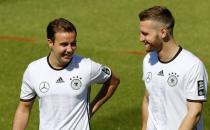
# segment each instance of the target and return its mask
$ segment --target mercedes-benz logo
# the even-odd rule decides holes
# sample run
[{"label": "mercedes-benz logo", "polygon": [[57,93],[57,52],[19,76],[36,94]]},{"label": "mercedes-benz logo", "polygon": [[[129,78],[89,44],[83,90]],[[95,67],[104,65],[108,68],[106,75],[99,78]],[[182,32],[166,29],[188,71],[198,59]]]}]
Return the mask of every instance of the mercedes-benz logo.
[{"label": "mercedes-benz logo", "polygon": [[152,79],[152,73],[150,72],[148,72],[146,76],[146,82],[149,83]]},{"label": "mercedes-benz logo", "polygon": [[49,90],[50,86],[48,82],[41,82],[39,86],[40,91],[43,93],[45,93]]}]

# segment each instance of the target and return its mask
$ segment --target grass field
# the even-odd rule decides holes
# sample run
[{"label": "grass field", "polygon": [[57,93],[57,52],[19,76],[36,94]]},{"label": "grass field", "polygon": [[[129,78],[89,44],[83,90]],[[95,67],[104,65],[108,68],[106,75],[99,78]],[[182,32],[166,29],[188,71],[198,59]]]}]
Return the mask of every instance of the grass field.
[{"label": "grass field", "polygon": [[[187,0],[183,1],[177,0],[170,1],[128,0],[106,0],[102,1],[98,0],[33,0],[0,0],[0,84],[0,130],[7,130],[11,129],[12,121],[19,99],[20,88],[22,76],[25,69],[30,62],[43,56],[48,55],[49,50],[46,43],[46,36],[45,32],[48,21],[58,17],[63,17],[68,19],[76,25],[78,32],[78,48],[77,53],[86,57],[89,57],[98,62],[103,63],[111,67],[121,79],[121,83],[113,98],[101,108],[91,120],[91,125],[93,130],[139,130],[141,125],[140,106],[143,94],[145,88],[141,79],[142,71],[141,72],[143,55],[130,54],[126,51],[143,51],[143,47],[138,40],[139,30],[139,24],[138,15],[139,11],[154,5],[163,5],[168,7],[173,12],[176,22],[174,36],[181,46],[191,51],[203,60],[208,71],[210,74],[210,50],[209,45],[210,41],[209,36],[210,32],[209,25],[210,18],[208,14],[209,10],[210,1],[195,1]],[[38,130],[38,102],[35,102],[30,119],[29,125],[27,130]],[[205,130],[210,130],[210,104],[209,101],[205,104],[204,114],[205,120]],[[92,98],[100,86],[95,85],[93,91]]]}]

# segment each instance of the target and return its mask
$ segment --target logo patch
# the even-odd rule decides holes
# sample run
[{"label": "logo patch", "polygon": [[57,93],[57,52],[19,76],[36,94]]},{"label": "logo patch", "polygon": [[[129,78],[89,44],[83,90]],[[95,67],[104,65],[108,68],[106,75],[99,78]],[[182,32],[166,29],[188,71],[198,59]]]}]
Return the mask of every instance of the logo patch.
[{"label": "logo patch", "polygon": [[105,74],[110,75],[111,73],[109,68],[105,66],[103,66],[102,70]]},{"label": "logo patch", "polygon": [[167,81],[168,85],[172,87],[176,86],[178,82],[178,77],[180,76],[173,72],[171,73],[169,73],[169,77]]},{"label": "logo patch", "polygon": [[164,73],[162,69],[157,75],[162,76],[164,76]]},{"label": "logo patch", "polygon": [[72,88],[72,89],[77,90],[81,88],[82,84],[81,80],[82,78],[78,76],[72,76],[74,77],[70,78],[71,82],[71,84],[70,84]]},{"label": "logo patch", "polygon": [[198,82],[197,80],[198,90],[198,96],[204,96],[205,94],[205,87],[204,80],[199,80]]},{"label": "logo patch", "polygon": [[39,86],[39,88],[42,93],[46,93],[50,88],[50,86],[48,82],[41,82]]},{"label": "logo patch", "polygon": [[152,79],[152,73],[150,72],[148,72],[146,76],[146,82],[149,83]]},{"label": "logo patch", "polygon": [[59,77],[56,82],[57,83],[64,83],[64,81],[62,77]]}]

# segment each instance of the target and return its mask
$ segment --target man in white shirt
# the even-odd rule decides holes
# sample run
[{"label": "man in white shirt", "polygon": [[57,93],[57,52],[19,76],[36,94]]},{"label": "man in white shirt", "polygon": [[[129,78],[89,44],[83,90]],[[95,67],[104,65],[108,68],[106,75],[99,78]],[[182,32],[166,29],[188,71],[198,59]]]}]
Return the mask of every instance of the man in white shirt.
[{"label": "man in white shirt", "polygon": [[[50,52],[49,56],[44,57],[29,64],[24,74],[21,90],[20,98],[20,102],[16,111],[13,123],[13,130],[22,130],[26,129],[30,114],[35,98],[38,97],[39,103],[40,118],[39,129],[42,130],[89,130],[90,128],[89,124],[90,118],[113,94],[119,84],[119,79],[114,74],[109,67],[104,66],[89,59],[74,54],[77,46],[76,38],[77,34],[75,26],[68,20],[61,18],[52,21],[48,24],[47,31],[48,44],[51,51]],[[89,101],[90,88],[93,83],[103,84],[102,88],[90,104]]]},{"label": "man in white shirt", "polygon": [[145,83],[146,89],[145,95],[143,99],[142,110],[142,130],[203,130],[203,121],[202,116],[203,104],[207,99],[207,90],[208,76],[205,68],[202,62],[195,56],[190,52],[184,49],[178,45],[173,36],[173,29],[175,21],[171,13],[167,8],[159,6],[155,6],[139,13],[140,23],[140,41],[144,43],[146,52],[148,52],[143,61],[143,79]]}]

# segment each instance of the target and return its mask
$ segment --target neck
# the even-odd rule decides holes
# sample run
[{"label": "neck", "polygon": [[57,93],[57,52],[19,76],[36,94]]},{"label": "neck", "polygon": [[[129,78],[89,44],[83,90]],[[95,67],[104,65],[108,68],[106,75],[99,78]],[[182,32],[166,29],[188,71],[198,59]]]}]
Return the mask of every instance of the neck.
[{"label": "neck", "polygon": [[50,53],[48,57],[48,63],[51,67],[52,68],[56,70],[60,70],[64,68],[67,64],[66,64],[59,62],[59,61],[56,56],[52,53]]},{"label": "neck", "polygon": [[174,40],[171,40],[167,42],[164,42],[162,47],[160,51],[158,52],[158,56],[160,60],[160,61],[164,62],[168,62],[169,61],[175,56],[179,49],[179,47]]}]

